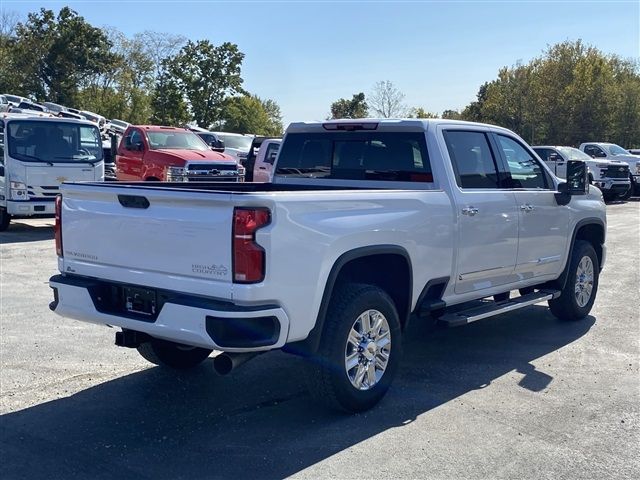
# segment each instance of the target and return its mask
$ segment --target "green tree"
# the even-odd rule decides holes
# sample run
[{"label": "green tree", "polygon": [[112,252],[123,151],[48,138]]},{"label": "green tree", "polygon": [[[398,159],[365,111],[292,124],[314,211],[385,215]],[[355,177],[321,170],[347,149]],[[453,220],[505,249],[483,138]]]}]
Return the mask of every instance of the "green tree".
[{"label": "green tree", "polygon": [[2,92],[27,95],[21,87],[21,82],[18,70],[15,65],[15,55],[16,41],[15,37],[16,27],[19,22],[17,13],[8,10],[0,9],[0,92]]},{"label": "green tree", "polygon": [[457,110],[448,109],[443,111],[442,116],[443,119],[462,120],[463,118],[461,113]]},{"label": "green tree", "polygon": [[157,81],[156,86],[153,92],[151,102],[152,112],[151,121],[155,124],[171,126],[180,126],[188,123],[191,119],[186,101],[182,92],[174,78],[167,71],[163,71]]},{"label": "green tree", "polygon": [[151,93],[154,83],[154,67],[153,62],[145,47],[144,39],[139,33],[128,39],[119,31],[111,30],[109,39],[113,46],[111,51],[117,56],[111,71],[94,76],[82,90],[79,95],[81,105],[87,110],[99,112],[109,118],[119,118],[135,123],[148,123],[151,113]]},{"label": "green tree", "polygon": [[198,125],[205,128],[222,119],[222,114],[226,99],[232,95],[246,93],[242,88],[241,65],[244,55],[239,50],[237,45],[227,42],[217,47],[207,40],[202,40],[194,43],[190,41],[183,47],[176,56],[167,62],[167,71],[170,76],[175,79],[176,84],[188,102],[192,116]]},{"label": "green tree", "polygon": [[226,131],[238,133],[249,133],[268,136],[280,136],[283,129],[279,106],[272,100],[262,100],[258,97],[253,95],[243,95],[245,96],[231,97],[225,102],[225,106],[223,114],[223,127]]},{"label": "green tree", "polygon": [[53,11],[42,8],[38,13],[30,13],[26,22],[16,25],[15,46],[13,50],[15,68],[20,72],[23,89],[39,100],[47,100],[73,106],[77,103],[78,92],[92,77],[111,71],[117,61],[117,55],[111,52],[111,44],[101,29],[92,26],[74,11],[64,6],[56,16]]},{"label": "green tree", "polygon": [[606,54],[577,40],[561,42],[548,48],[541,56],[524,65],[501,68],[496,79],[481,85],[476,99],[461,112],[464,119],[498,124],[514,130],[531,143],[574,145],[590,140],[610,141],[627,146],[640,144],[640,70],[637,62]]},{"label": "green tree", "polygon": [[415,107],[410,110],[408,114],[408,118],[427,119],[434,118],[438,118],[438,115],[434,113],[428,111],[421,107]]},{"label": "green tree", "polygon": [[331,104],[331,119],[350,118],[350,119],[361,118],[366,118],[369,112],[368,105],[365,99],[365,94],[361,92],[353,95],[352,99],[344,99],[342,98],[336,101]]}]

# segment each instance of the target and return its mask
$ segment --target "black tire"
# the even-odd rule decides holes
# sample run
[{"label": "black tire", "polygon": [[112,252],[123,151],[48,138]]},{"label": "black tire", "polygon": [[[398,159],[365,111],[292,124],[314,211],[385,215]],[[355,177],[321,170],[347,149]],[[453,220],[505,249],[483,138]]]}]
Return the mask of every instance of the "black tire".
[{"label": "black tire", "polygon": [[[560,320],[576,321],[585,318],[590,312],[596,297],[598,287],[599,273],[599,264],[597,255],[593,247],[589,242],[582,240],[576,240],[571,256],[568,274],[565,285],[559,298],[551,300],[548,303],[552,314]],[[578,274],[578,267],[580,263],[586,257],[590,258],[593,269],[592,289],[589,299],[582,307],[578,302],[576,294],[576,287],[579,281]]]},{"label": "black tire", "polygon": [[633,182],[631,182],[626,192],[618,196],[622,200],[627,200],[632,196],[634,189]]},{"label": "black tire", "polygon": [[[311,359],[307,380],[309,391],[315,399],[334,409],[353,413],[368,410],[378,403],[386,393],[397,371],[402,353],[401,336],[401,326],[394,302],[385,291],[375,286],[363,284],[343,284],[334,290],[327,312],[322,336],[317,356]],[[352,384],[345,366],[345,356],[347,352],[349,335],[357,319],[368,310],[376,310],[384,316],[387,322],[390,341],[388,361],[382,375],[373,386],[362,391]],[[374,366],[378,356],[376,347]]]},{"label": "black tire", "polygon": [[205,360],[211,354],[212,350],[196,347],[187,346],[172,342],[156,339],[141,344],[136,348],[140,355],[148,361],[154,364],[180,370],[184,370],[196,367]]},{"label": "black tire", "polygon": [[4,208],[0,208],[0,231],[5,231],[9,226],[11,219],[11,217]]}]

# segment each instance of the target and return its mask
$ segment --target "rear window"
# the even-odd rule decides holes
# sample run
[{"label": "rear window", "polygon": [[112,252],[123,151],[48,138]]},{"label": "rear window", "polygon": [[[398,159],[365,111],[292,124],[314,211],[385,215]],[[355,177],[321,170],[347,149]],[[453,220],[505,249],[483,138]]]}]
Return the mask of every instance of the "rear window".
[{"label": "rear window", "polygon": [[332,132],[330,133],[294,133],[288,134],[279,154],[276,173],[281,176],[302,177],[317,177],[335,179],[346,179],[392,181],[434,182],[423,133],[417,132]]}]

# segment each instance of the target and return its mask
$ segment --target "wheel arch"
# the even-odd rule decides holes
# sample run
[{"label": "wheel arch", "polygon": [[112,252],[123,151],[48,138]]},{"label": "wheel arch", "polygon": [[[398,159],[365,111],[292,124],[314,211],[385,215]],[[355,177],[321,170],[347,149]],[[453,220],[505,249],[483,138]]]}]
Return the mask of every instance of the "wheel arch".
[{"label": "wheel arch", "polygon": [[548,283],[550,288],[556,288],[563,289],[567,281],[571,255],[577,240],[585,240],[592,244],[597,255],[600,269],[602,268],[603,253],[603,247],[606,236],[606,230],[604,221],[598,218],[588,218],[578,221],[573,231],[570,245],[564,269],[558,279]]},{"label": "wheel arch", "polygon": [[347,282],[367,283],[378,286],[387,292],[396,305],[402,327],[406,325],[411,312],[413,279],[411,259],[406,249],[397,245],[376,245],[353,249],[342,254],[334,263],[328,276],[314,327],[305,340],[287,345],[282,348],[292,353],[303,354],[315,353],[318,349],[324,326],[325,319],[330,300],[335,289],[340,283]]}]

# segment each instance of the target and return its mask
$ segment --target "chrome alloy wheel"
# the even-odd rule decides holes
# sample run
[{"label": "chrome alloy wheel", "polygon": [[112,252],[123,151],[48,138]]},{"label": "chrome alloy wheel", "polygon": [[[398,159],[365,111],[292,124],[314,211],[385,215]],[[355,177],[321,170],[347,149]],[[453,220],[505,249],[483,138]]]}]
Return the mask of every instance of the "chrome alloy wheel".
[{"label": "chrome alloy wheel", "polygon": [[575,292],[575,296],[578,306],[582,308],[586,306],[590,300],[593,291],[594,277],[594,268],[592,260],[589,256],[583,256],[579,263],[576,271]]},{"label": "chrome alloy wheel", "polygon": [[345,347],[345,370],[352,385],[359,390],[368,390],[372,388],[380,381],[388,365],[391,346],[391,335],[388,322],[384,315],[377,310],[367,310],[358,317],[352,326]]}]

